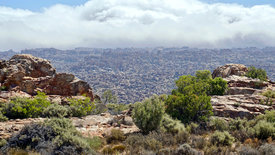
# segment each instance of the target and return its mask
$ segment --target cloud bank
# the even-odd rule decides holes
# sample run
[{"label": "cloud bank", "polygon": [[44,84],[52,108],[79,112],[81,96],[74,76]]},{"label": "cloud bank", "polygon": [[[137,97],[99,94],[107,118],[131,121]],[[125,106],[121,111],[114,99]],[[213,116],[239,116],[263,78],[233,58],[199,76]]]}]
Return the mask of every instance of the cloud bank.
[{"label": "cloud bank", "polygon": [[256,47],[275,46],[275,8],[267,5],[261,5],[248,8],[241,5],[233,4],[225,4],[221,3],[211,4],[204,3],[197,0],[126,0],[91,0],[80,6],[68,6],[59,4],[45,9],[41,12],[33,12],[28,10],[14,9],[6,7],[0,7],[0,50],[14,49],[17,50],[28,48],[51,47],[66,49],[77,47],[143,47],[166,46],[183,46],[215,48],[243,47],[252,46]]}]

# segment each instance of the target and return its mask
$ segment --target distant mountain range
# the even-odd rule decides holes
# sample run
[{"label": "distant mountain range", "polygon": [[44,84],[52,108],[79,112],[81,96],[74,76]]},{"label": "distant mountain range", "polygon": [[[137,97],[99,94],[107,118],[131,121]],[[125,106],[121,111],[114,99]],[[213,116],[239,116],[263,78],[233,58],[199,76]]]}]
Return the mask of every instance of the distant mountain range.
[{"label": "distant mountain range", "polygon": [[[88,48],[78,48],[71,50],[60,50],[52,48],[29,49],[20,51],[23,54],[30,54],[50,60],[52,64],[56,67],[58,72],[67,72],[75,74],[78,77],[88,82],[94,90],[96,94],[102,94],[105,90],[110,89],[119,97],[119,102],[126,103],[132,103],[138,101],[153,94],[169,93],[174,87],[174,82],[179,76],[187,74],[194,74],[196,70],[203,70],[205,69],[213,71],[217,67],[225,64],[232,63],[243,64],[247,66],[252,66],[265,69],[270,79],[275,80],[275,48],[271,47],[259,49],[260,48],[244,48],[222,49],[201,49],[184,47],[180,48],[124,48],[110,49]],[[4,52],[0,52],[0,59],[8,59],[13,55],[18,53],[12,51],[8,51]]]}]

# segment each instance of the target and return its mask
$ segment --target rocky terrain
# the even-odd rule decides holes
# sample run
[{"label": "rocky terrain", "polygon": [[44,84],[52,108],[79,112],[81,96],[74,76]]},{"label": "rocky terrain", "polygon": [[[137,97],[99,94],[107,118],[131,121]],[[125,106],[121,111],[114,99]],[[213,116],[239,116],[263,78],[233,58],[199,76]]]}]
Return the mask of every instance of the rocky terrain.
[{"label": "rocky terrain", "polygon": [[[54,102],[61,104],[66,101],[66,97],[78,97],[81,95],[85,94],[93,100],[95,96],[89,84],[79,79],[72,74],[64,73],[57,73],[55,69],[48,60],[32,56],[32,55],[23,54],[21,55],[15,55],[9,60],[0,60],[0,84],[1,88],[0,93],[0,104],[4,104],[14,97],[23,97],[32,98],[39,91],[44,92],[48,95],[48,99]],[[212,74],[212,78],[221,77],[227,81],[229,88],[226,95],[220,96],[211,96],[211,101],[213,108],[214,116],[236,118],[238,117],[251,119],[260,114],[262,114],[267,110],[275,109],[275,99],[267,99],[262,93],[268,90],[272,90],[275,91],[275,83],[270,80],[265,81],[261,81],[257,79],[253,79],[242,76],[249,70],[246,66],[238,64],[226,64],[215,69]],[[138,132],[139,130],[131,118],[131,111],[127,110],[117,115],[111,115],[109,112],[96,115],[90,115],[83,117],[71,117],[73,124],[80,133],[86,137],[91,137],[95,136],[104,137],[110,134],[112,129],[120,129],[125,134]],[[44,121],[47,118],[29,118],[25,119],[11,119],[5,122],[0,122],[0,139],[8,139],[14,134],[18,132],[26,125],[33,123]]]},{"label": "rocky terrain", "polygon": [[253,79],[243,76],[248,70],[246,66],[238,64],[229,64],[219,67],[214,70],[212,74],[213,78],[217,77],[221,77],[225,79],[228,83],[229,88],[226,95],[222,96],[212,96],[211,101],[215,115],[217,116],[234,118],[241,117],[241,118],[245,117],[250,119],[259,114],[263,114],[265,110],[270,110],[275,109],[275,103],[275,99],[270,99],[274,104],[270,105],[266,104],[267,98],[261,94],[268,90],[275,90],[275,84],[270,81],[264,82],[257,79]]},{"label": "rocky terrain", "polygon": [[218,67],[228,63],[241,64],[248,66],[253,65],[258,68],[262,68],[267,71],[268,77],[273,80],[275,80],[275,48],[270,47],[261,49],[257,48],[243,48],[221,49],[201,49],[184,47],[180,48],[166,48],[161,47],[157,48],[120,48],[114,49],[84,48],[79,48],[71,50],[60,50],[51,48],[45,49],[27,49],[20,52],[23,54],[30,54],[50,60],[55,67],[60,71],[74,74],[81,79],[88,82],[93,89],[95,94],[101,95],[105,90],[110,89],[118,96],[118,101],[121,103],[133,103],[141,100],[154,94],[170,93],[171,90],[175,88],[174,82],[179,76],[189,74],[194,75],[196,70],[213,70]]},{"label": "rocky terrain", "polygon": [[[44,59],[25,54],[20,55],[15,55],[9,60],[0,60],[0,104],[4,104],[14,97],[22,97],[31,98],[39,91],[44,92],[48,95],[48,99],[55,103],[61,104],[66,101],[66,97],[80,97],[84,94],[91,98],[93,100],[94,96],[92,89],[88,84],[71,74],[63,73],[57,73],[55,68],[51,65],[49,61]],[[92,115],[81,118],[71,118],[74,124],[81,133],[86,136],[101,136],[105,135],[113,128],[121,129],[124,133],[135,132],[139,130],[133,123],[131,117],[126,114],[126,113],[119,115],[102,114],[100,115]],[[26,119],[22,119],[10,120],[6,122],[0,122],[0,138],[8,139],[13,134],[22,129],[25,125],[45,120],[45,118],[30,118]]]},{"label": "rocky terrain", "polygon": [[[131,117],[126,115],[126,114],[115,115],[111,115],[108,113],[103,113],[100,115],[91,115],[81,118],[71,118],[71,119],[77,130],[81,132],[85,137],[89,137],[96,136],[102,137],[109,134],[112,129],[119,129],[125,133],[125,134],[139,131],[139,129],[133,124],[132,119]],[[22,119],[10,120],[6,122],[0,122],[0,138],[7,139],[9,138],[14,134],[21,130],[24,126],[32,123],[41,122],[45,120],[45,118],[29,118],[27,119]]]}]

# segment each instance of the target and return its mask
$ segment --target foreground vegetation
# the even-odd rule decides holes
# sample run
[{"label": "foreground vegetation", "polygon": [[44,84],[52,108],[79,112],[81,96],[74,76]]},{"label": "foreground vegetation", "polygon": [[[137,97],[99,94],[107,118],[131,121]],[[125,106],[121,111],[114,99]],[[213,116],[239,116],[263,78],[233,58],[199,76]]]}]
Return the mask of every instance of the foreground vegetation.
[{"label": "foreground vegetation", "polygon": [[[198,71],[195,76],[181,76],[176,82],[177,89],[172,90],[171,95],[155,95],[131,106],[119,104],[115,104],[116,101],[111,92],[107,92],[104,97],[105,108],[107,108],[114,113],[118,113],[133,106],[132,113],[133,121],[140,130],[140,132],[125,135],[120,129],[112,129],[110,133],[101,138],[97,137],[83,137],[76,129],[67,117],[81,117],[91,114],[95,111],[99,112],[103,111],[98,105],[98,103],[91,102],[89,98],[85,97],[81,99],[68,99],[68,104],[62,105],[51,103],[45,94],[40,92],[33,99],[21,98],[14,98],[8,103],[2,105],[0,111],[0,121],[5,121],[9,119],[36,117],[48,117],[49,119],[42,123],[32,124],[23,128],[18,134],[14,135],[8,140],[0,139],[0,147],[2,152],[8,154],[19,153],[60,154],[137,154],[178,155],[182,154],[191,155],[203,154],[207,155],[238,154],[244,155],[271,154],[275,154],[275,111],[266,111],[264,115],[260,115],[251,120],[238,118],[234,119],[214,117],[210,100],[212,95],[223,95],[227,90],[227,83],[221,78],[212,79],[210,71]],[[273,92],[266,92],[262,95],[273,98]]]}]

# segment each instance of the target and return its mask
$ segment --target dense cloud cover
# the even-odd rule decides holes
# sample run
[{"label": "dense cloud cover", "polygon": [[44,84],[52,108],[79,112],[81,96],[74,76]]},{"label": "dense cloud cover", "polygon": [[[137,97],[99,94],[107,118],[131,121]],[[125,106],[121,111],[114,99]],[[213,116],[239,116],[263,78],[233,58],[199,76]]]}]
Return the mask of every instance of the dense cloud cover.
[{"label": "dense cloud cover", "polygon": [[14,9],[6,7],[0,7],[0,50],[45,47],[53,47],[66,49],[76,47],[141,47],[164,46],[181,46],[204,47],[238,47],[255,46],[259,47],[268,46],[275,46],[275,8],[267,5],[262,5],[251,7],[246,7],[235,4],[224,4],[220,3],[212,4],[203,3],[197,0],[103,0],[91,0],[82,5],[78,6],[56,5],[45,9],[41,12],[33,12],[28,10]]}]

